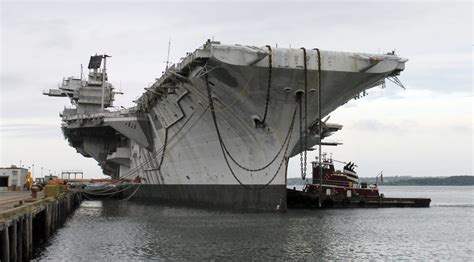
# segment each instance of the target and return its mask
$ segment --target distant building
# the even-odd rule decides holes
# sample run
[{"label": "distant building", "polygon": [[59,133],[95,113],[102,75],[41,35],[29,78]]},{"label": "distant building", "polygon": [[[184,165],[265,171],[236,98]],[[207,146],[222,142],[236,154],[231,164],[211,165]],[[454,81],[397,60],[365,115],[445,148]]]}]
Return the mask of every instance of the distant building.
[{"label": "distant building", "polygon": [[44,178],[44,182],[48,182],[49,180],[58,179],[58,176],[56,176],[49,174],[51,175],[45,175]]},{"label": "distant building", "polygon": [[0,191],[2,191],[15,188],[18,189],[18,188],[22,189],[25,182],[28,171],[28,169],[15,166],[16,165],[12,165],[9,167],[0,167]]}]

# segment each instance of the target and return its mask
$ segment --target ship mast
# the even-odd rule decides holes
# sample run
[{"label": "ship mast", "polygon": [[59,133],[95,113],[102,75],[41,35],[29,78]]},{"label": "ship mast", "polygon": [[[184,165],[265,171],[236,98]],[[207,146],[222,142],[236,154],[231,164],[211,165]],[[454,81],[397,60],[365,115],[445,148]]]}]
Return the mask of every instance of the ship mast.
[{"label": "ship mast", "polygon": [[102,88],[101,105],[101,111],[104,112],[104,104],[105,88],[106,64],[106,58],[109,57],[111,57],[105,54],[101,57],[103,57],[104,61],[102,72]]}]

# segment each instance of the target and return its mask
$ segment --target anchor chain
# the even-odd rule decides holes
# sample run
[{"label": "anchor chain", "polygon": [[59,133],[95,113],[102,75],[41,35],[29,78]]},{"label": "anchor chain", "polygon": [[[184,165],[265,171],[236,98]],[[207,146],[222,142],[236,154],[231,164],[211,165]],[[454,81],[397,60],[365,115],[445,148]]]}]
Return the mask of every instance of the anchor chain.
[{"label": "anchor chain", "polygon": [[[322,144],[322,114],[321,109],[322,111],[322,100],[321,95],[322,91],[321,82],[322,84],[321,75],[321,53],[319,48],[314,48],[317,52],[318,66],[318,110],[319,126],[318,130],[319,144],[318,149],[319,172],[320,175],[319,180],[321,187],[322,185]],[[321,196],[320,197],[317,199],[321,199]],[[320,193],[321,194],[321,190]]]},{"label": "anchor chain", "polygon": [[302,180],[305,180],[307,172],[307,136],[308,124],[307,101],[307,92],[308,92],[307,88],[308,84],[307,71],[307,59],[306,50],[303,46],[302,51],[303,49],[304,72],[304,132],[302,127],[303,121],[301,99],[300,100],[300,154],[301,174]]},{"label": "anchor chain", "polygon": [[301,176],[304,181],[305,179],[304,165],[303,158],[303,129],[302,122],[303,124],[302,113],[302,109],[301,96],[302,95],[298,94],[297,99],[298,99],[299,117],[299,133],[300,137],[299,141],[300,149],[300,158]]}]

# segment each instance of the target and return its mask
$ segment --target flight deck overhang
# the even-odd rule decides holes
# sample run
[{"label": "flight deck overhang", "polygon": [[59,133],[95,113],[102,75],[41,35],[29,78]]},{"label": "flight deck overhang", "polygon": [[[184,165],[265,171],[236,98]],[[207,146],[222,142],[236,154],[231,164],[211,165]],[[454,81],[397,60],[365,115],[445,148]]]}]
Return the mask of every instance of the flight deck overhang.
[{"label": "flight deck overhang", "polygon": [[136,116],[135,112],[127,110],[122,111],[86,114],[63,114],[62,117],[63,123],[62,127],[65,129],[75,129],[79,128],[84,129],[90,129],[91,134],[92,133],[99,128],[109,127],[113,129],[121,135],[141,145],[146,148],[151,150],[152,146],[152,136],[147,131],[150,127],[146,118]]},{"label": "flight deck overhang", "polygon": [[140,121],[137,117],[116,117],[114,118],[104,118],[104,124],[111,127],[124,136],[148,149],[152,148],[151,138],[146,131],[148,127],[142,127],[148,123],[144,120]]}]

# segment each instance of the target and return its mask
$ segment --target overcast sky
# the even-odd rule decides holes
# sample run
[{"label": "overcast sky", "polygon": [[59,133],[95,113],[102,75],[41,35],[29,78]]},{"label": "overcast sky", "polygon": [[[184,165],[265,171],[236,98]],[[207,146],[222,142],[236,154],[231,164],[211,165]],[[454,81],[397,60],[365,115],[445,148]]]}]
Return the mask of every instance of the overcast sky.
[{"label": "overcast sky", "polygon": [[[101,172],[95,161],[83,157],[67,144],[62,135],[58,113],[66,106],[70,106],[68,99],[41,96],[42,90],[56,87],[63,77],[80,75],[80,64],[87,65],[90,54],[106,52],[113,57],[108,62],[109,80],[125,94],[117,99],[115,105],[131,106],[133,100],[143,92],[143,88],[154,81],[164,69],[169,37],[172,41],[170,60],[175,62],[210,38],[229,44],[265,45],[319,48],[327,50],[379,53],[395,50],[397,54],[410,59],[399,78],[406,85],[407,91],[388,83],[386,89],[377,88],[369,91],[369,96],[348,103],[331,114],[330,122],[344,124],[344,129],[329,139],[345,143],[337,148],[326,148],[336,159],[357,162],[360,176],[374,176],[382,169],[386,176],[402,175],[425,176],[473,175],[473,87],[472,82],[473,38],[472,17],[473,7],[471,2],[393,2],[389,3],[371,2],[334,3],[308,2],[291,3],[287,2],[183,2],[157,3],[130,1],[117,4],[112,2],[13,2],[1,1],[1,11],[0,166],[23,163],[25,167],[35,164],[35,176],[41,175],[41,168],[58,172],[68,169],[79,169],[85,171],[87,177],[99,177]],[[299,164],[293,159],[288,172],[290,177],[299,176]],[[315,153],[309,153],[310,159],[314,159]]]}]

